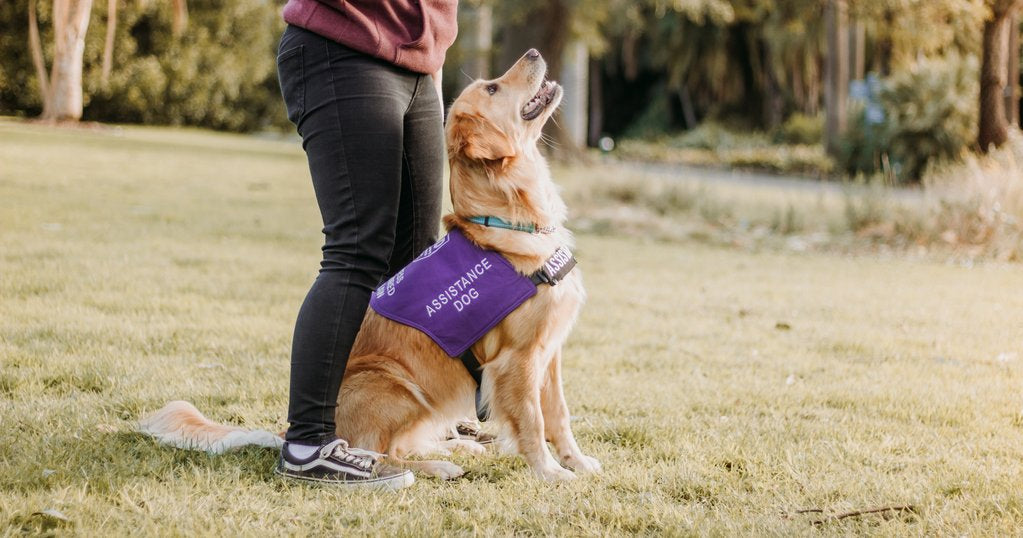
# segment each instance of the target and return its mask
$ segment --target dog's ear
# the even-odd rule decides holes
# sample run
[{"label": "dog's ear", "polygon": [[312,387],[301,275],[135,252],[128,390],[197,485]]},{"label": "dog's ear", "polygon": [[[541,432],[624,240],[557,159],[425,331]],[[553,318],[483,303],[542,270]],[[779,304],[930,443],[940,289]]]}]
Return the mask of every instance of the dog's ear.
[{"label": "dog's ear", "polygon": [[478,115],[458,114],[450,118],[449,151],[453,155],[460,153],[473,160],[492,161],[502,160],[516,155],[515,147],[511,138],[494,123]]}]

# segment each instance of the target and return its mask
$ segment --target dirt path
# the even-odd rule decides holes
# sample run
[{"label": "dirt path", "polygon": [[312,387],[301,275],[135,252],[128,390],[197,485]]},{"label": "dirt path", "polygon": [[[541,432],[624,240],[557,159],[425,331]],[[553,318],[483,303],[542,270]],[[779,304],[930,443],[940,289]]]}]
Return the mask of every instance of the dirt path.
[{"label": "dirt path", "polygon": [[[819,180],[815,178],[793,175],[782,175],[763,172],[734,169],[713,168],[651,162],[631,161],[612,161],[603,166],[618,168],[625,172],[709,184],[728,184],[776,190],[783,190],[840,195],[850,191],[867,190],[866,186],[849,182]],[[919,199],[922,195],[922,190],[918,188],[897,187],[889,190],[896,196],[903,199]]]}]

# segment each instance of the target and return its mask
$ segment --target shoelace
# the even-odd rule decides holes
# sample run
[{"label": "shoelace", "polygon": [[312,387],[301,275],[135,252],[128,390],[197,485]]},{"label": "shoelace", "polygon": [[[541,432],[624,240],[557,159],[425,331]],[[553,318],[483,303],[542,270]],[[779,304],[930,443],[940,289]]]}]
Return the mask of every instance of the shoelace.
[{"label": "shoelace", "polygon": [[345,463],[353,465],[367,472],[371,471],[376,462],[382,454],[372,451],[362,449],[350,448],[345,440],[338,439],[326,445],[322,448],[320,454],[323,459],[331,456]]}]

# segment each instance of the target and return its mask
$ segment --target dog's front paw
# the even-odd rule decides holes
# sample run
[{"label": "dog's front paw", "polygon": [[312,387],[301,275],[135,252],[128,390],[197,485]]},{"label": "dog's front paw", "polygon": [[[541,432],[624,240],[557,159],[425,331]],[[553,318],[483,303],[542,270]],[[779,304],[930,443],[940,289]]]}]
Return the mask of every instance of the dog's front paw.
[{"label": "dog's front paw", "polygon": [[588,473],[596,473],[602,470],[602,464],[595,458],[581,454],[565,457],[562,462],[565,466],[577,472]]},{"label": "dog's front paw", "polygon": [[553,465],[548,467],[536,469],[536,474],[545,481],[552,482],[574,480],[576,477],[575,473],[558,465]]}]

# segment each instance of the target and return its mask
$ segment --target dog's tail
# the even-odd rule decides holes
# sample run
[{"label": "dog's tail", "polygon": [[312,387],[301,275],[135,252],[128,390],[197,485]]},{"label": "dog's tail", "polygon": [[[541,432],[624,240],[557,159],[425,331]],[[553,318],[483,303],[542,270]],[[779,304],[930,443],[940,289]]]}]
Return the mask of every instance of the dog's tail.
[{"label": "dog's tail", "polygon": [[179,448],[203,451],[213,454],[218,454],[245,446],[261,446],[275,448],[281,447],[283,443],[281,436],[264,430],[246,430],[238,427],[216,423],[208,419],[190,403],[185,401],[172,401],[159,410],[140,420],[139,431],[155,438],[158,442]]}]

